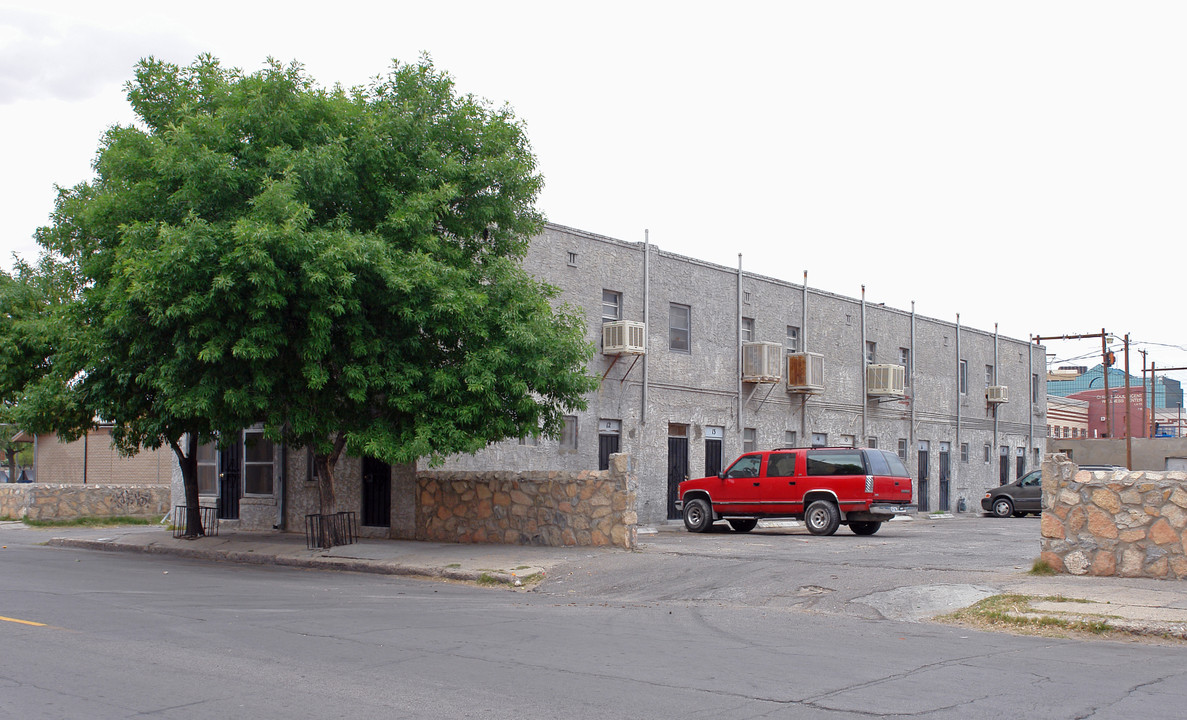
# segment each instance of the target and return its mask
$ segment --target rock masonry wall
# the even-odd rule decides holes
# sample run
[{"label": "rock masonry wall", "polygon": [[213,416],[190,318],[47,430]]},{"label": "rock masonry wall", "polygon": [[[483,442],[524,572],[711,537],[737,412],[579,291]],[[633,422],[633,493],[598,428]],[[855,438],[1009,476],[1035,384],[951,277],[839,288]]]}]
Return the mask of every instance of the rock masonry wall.
[{"label": "rock masonry wall", "polygon": [[416,539],[444,542],[520,544],[550,546],[613,546],[634,550],[637,540],[636,479],[629,471],[629,455],[612,455],[609,471],[532,471],[528,472],[426,471],[417,472]]},{"label": "rock masonry wall", "polygon": [[167,484],[153,485],[91,485],[32,483],[28,484],[0,484],[0,517],[55,521],[73,520],[82,517],[121,517],[161,518],[169,511],[170,489]]},{"label": "rock masonry wall", "polygon": [[1047,456],[1043,464],[1043,504],[1041,558],[1058,571],[1079,575],[1142,577],[1173,579],[1187,579],[1187,473],[1134,471],[1096,472],[1082,471],[1062,454]]}]

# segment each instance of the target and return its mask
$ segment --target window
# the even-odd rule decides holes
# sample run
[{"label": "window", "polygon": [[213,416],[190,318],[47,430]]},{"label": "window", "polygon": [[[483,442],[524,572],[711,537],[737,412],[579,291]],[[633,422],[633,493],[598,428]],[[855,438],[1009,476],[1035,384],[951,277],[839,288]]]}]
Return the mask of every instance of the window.
[{"label": "window", "polygon": [[616,321],[622,319],[622,293],[604,289],[602,299],[602,317],[603,321]]},{"label": "window", "polygon": [[855,443],[856,439],[854,435],[842,435],[838,446],[847,447],[855,447]]},{"label": "window", "polygon": [[860,450],[848,451],[807,451],[807,475],[812,476],[847,475],[866,475],[865,467]]},{"label": "window", "polygon": [[827,433],[812,433],[812,447],[824,447],[828,445],[828,438]]},{"label": "window", "polygon": [[1038,374],[1032,374],[1031,383],[1031,403],[1037,403],[1039,395],[1039,378]]},{"label": "window", "polygon": [[905,463],[907,459],[908,445],[908,439],[900,438],[897,442],[897,454],[901,461]]},{"label": "window", "polygon": [[990,443],[984,443],[984,462],[988,464],[991,462],[991,457],[992,447]]},{"label": "window", "polygon": [[905,370],[904,377],[904,383],[906,387],[910,387],[911,375],[911,365],[910,348],[899,348],[899,364],[903,366]]},{"label": "window", "polygon": [[877,437],[868,437],[866,443],[866,447],[869,448],[876,449],[878,446]]},{"label": "window", "polygon": [[865,350],[866,360],[867,363],[872,364],[876,362],[876,342],[872,341],[867,341]]},{"label": "window", "polygon": [[214,441],[199,446],[197,450],[197,479],[199,494],[208,495],[217,494],[217,445]]},{"label": "window", "polygon": [[784,446],[791,448],[797,447],[797,433],[794,431],[785,431],[784,436]]},{"label": "window", "polygon": [[575,267],[577,264],[577,257],[578,257],[576,252],[567,252],[567,265]]},{"label": "window", "polygon": [[739,478],[758,477],[760,472],[762,456],[761,454],[754,454],[750,455],[745,455],[738,459],[725,473],[725,478]]},{"label": "window", "polygon": [[796,454],[792,453],[769,453],[768,458],[767,477],[794,477],[795,473],[796,458]]},{"label": "window", "polygon": [[271,495],[273,491],[273,477],[274,465],[273,442],[265,437],[262,430],[249,430],[244,432],[244,495]]},{"label": "window", "polygon": [[743,453],[754,452],[756,449],[756,428],[745,428],[743,431]]},{"label": "window", "polygon": [[578,447],[578,420],[576,416],[564,416],[563,420],[564,422],[561,433],[560,440],[560,449],[567,450],[575,451]]},{"label": "window", "polygon": [[995,369],[993,365],[985,365],[985,386],[988,387],[995,385]]},{"label": "window", "polygon": [[691,349],[690,338],[691,313],[690,307],[672,303],[669,309],[669,344],[670,350],[679,352],[690,353]]},{"label": "window", "polygon": [[964,395],[968,393],[968,376],[967,361],[962,359],[958,363],[958,390],[961,395]]},{"label": "window", "polygon": [[742,317],[741,320],[741,328],[740,332],[742,342],[751,342],[754,340],[755,326],[755,322],[753,318]]},{"label": "window", "polygon": [[960,448],[960,458],[962,463],[968,463],[970,456],[969,444],[967,443],[961,443]]},{"label": "window", "polygon": [[800,329],[798,326],[786,326],[786,342],[785,344],[788,352],[797,352],[801,349],[799,343]]}]

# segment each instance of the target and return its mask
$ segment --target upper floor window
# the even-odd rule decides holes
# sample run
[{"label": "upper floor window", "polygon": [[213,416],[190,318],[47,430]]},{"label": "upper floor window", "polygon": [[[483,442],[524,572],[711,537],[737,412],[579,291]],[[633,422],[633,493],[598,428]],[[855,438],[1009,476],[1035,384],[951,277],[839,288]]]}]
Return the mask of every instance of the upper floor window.
[{"label": "upper floor window", "polygon": [[995,385],[995,367],[992,365],[985,365],[985,386],[988,387]]},{"label": "upper floor window", "polygon": [[755,452],[757,446],[756,437],[756,428],[745,428],[743,432],[743,453]]},{"label": "upper floor window", "polygon": [[798,352],[800,349],[800,327],[787,325],[786,328],[786,349],[790,352]]},{"label": "upper floor window", "polygon": [[876,362],[876,342],[872,341],[867,341],[865,345],[865,352],[866,362],[872,364]]},{"label": "upper floor window", "polygon": [[1037,403],[1039,395],[1039,378],[1038,374],[1032,374],[1031,383],[1031,403]]},{"label": "upper floor window", "polygon": [[602,305],[602,317],[603,321],[616,321],[622,319],[622,293],[609,290],[603,290]]},{"label": "upper floor window", "polygon": [[753,342],[755,335],[755,322],[753,318],[742,317],[741,320],[741,340],[744,342]]},{"label": "upper floor window", "polygon": [[576,266],[578,256],[576,252],[567,252],[567,264],[570,266]]},{"label": "upper floor window", "polygon": [[577,450],[578,446],[578,418],[575,416],[564,416],[560,439],[560,448],[563,450]]},{"label": "upper floor window", "polygon": [[958,387],[959,393],[963,395],[968,393],[968,371],[967,360],[961,359],[958,363]]},{"label": "upper floor window", "polygon": [[910,386],[911,376],[911,365],[910,348],[899,348],[899,364],[905,368],[904,379],[905,386]]},{"label": "upper floor window", "polygon": [[669,309],[669,348],[674,351],[687,353],[691,352],[690,334],[691,330],[691,311],[689,306],[672,303]]}]

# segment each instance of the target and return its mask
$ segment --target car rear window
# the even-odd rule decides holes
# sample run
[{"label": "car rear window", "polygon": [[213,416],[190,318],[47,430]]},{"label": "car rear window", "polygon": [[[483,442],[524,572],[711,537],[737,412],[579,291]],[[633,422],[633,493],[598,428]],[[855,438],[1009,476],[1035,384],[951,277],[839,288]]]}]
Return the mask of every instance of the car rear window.
[{"label": "car rear window", "polygon": [[842,475],[865,475],[866,473],[860,450],[820,450],[807,452],[807,474],[811,476]]},{"label": "car rear window", "polygon": [[773,453],[769,455],[767,473],[767,477],[791,477],[795,475],[796,454],[792,453]]},{"label": "car rear window", "polygon": [[867,460],[870,466],[870,473],[874,475],[883,476],[888,476],[892,474],[885,455],[880,451],[873,451],[866,453]]}]

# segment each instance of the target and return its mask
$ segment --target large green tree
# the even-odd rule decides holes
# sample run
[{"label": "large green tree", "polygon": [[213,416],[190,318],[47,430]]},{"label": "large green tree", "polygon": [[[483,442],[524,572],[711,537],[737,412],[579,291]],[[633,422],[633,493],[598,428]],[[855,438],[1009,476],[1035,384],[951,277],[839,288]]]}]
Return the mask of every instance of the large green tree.
[{"label": "large green tree", "polygon": [[507,437],[558,432],[566,410],[584,406],[583,396],[597,385],[584,369],[591,351],[577,313],[556,303],[556,290],[528,276],[519,263],[543,221],[533,204],[542,185],[524,129],[511,111],[456,92],[451,78],[425,58],[414,64],[397,64],[366,88],[318,88],[297,64],[268,63],[262,71],[246,74],[204,56],[184,68],[150,59],[139,63],[127,94],[140,123],[108,131],[97,154],[94,180],[60,192],[52,224],[38,233],[46,252],[77,270],[80,292],[73,310],[71,357],[79,370],[68,396],[117,425],[113,436],[125,450],[170,444],[182,465],[188,504],[197,514],[196,444],[261,421],[274,439],[315,449],[322,513],[337,511],[333,469],[343,451],[403,464],[471,451]]}]

